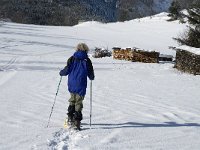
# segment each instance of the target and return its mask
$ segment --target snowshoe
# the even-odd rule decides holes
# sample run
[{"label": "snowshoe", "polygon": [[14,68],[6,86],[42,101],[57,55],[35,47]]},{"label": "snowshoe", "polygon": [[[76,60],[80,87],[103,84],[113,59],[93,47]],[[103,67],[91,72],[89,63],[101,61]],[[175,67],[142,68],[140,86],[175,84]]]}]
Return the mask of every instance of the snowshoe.
[{"label": "snowshoe", "polygon": [[72,118],[67,117],[64,122],[64,128],[71,128],[75,126],[75,120]]}]

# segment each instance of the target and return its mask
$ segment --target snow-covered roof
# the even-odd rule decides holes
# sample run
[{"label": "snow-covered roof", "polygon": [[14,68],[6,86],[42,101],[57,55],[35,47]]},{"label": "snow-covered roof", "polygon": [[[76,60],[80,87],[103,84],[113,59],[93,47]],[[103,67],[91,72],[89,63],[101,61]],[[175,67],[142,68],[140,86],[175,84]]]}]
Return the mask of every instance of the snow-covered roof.
[{"label": "snow-covered roof", "polygon": [[178,49],[179,49],[188,51],[195,54],[200,55],[200,48],[196,48],[184,45],[180,46],[175,48]]}]

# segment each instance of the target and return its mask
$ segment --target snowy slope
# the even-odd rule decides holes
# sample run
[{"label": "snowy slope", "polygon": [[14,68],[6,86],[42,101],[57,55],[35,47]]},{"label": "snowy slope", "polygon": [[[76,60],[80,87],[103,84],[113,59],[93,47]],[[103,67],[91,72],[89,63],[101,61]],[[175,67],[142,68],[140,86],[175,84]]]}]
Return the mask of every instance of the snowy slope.
[{"label": "snowy slope", "polygon": [[200,146],[200,103],[199,98],[200,80],[199,76],[184,74],[174,69],[172,63],[150,64],[135,63],[115,60],[108,58],[96,59],[91,58],[94,66],[96,79],[93,83],[93,105],[92,130],[89,126],[89,87],[87,90],[87,94],[84,101],[83,118],[83,131],[77,133],[63,129],[63,124],[67,109],[69,96],[67,89],[67,78],[63,78],[49,128],[46,128],[48,119],[55,95],[58,83],[60,78],[58,74],[59,70],[64,67],[69,56],[73,54],[75,45],[80,42],[86,42],[92,49],[96,46],[102,46],[111,48],[115,46],[128,47],[138,47],[151,50],[156,50],[162,53],[175,55],[175,52],[169,49],[168,46],[178,46],[171,38],[176,36],[185,29],[185,25],[179,24],[176,22],[165,22],[166,14],[160,14],[151,19],[148,17],[143,19],[130,21],[123,23],[101,24],[96,22],[89,22],[72,27],[65,27],[41,26],[6,23],[0,27],[0,111],[0,150],[44,150],[48,149],[55,150],[122,150],[156,150],[160,149],[165,150],[198,150]]}]

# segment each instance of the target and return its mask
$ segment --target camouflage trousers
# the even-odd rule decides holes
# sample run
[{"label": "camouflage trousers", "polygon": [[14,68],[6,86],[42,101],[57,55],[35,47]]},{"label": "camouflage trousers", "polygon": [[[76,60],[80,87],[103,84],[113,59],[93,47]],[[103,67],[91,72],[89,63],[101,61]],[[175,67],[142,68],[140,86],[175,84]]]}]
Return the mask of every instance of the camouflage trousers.
[{"label": "camouflage trousers", "polygon": [[69,100],[69,105],[71,106],[75,106],[75,111],[80,112],[82,111],[83,105],[84,96],[80,96],[79,94],[69,93],[71,94],[71,98]]}]

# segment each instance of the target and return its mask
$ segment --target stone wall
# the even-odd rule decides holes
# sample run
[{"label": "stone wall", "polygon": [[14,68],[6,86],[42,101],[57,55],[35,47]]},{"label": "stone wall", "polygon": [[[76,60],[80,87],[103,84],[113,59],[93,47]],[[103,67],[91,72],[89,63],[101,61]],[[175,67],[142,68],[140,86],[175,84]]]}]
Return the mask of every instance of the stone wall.
[{"label": "stone wall", "polygon": [[125,60],[135,62],[152,63],[158,63],[159,61],[159,53],[154,51],[151,52],[137,49],[135,48],[131,49],[131,48],[122,49],[118,48],[113,48],[113,57],[114,59]]},{"label": "stone wall", "polygon": [[178,49],[180,50],[176,50],[176,62],[174,67],[181,71],[196,75],[200,75],[200,55],[195,54],[187,51],[186,50],[182,50]]}]

